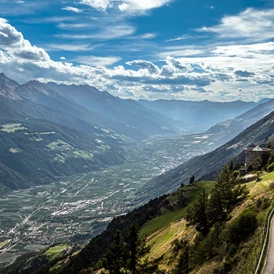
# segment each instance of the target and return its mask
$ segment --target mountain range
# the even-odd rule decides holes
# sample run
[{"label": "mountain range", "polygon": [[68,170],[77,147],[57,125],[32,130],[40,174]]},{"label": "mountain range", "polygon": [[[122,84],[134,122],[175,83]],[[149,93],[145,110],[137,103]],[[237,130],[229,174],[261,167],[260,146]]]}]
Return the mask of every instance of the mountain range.
[{"label": "mountain range", "polygon": [[[0,184],[3,189],[15,189],[29,186],[34,183],[44,183],[60,177],[105,167],[109,165],[119,164],[125,160],[126,154],[124,147],[156,135],[177,134],[181,132],[189,132],[185,124],[191,124],[192,118],[177,119],[156,111],[153,102],[127,100],[116,97],[105,91],[102,92],[93,87],[88,86],[60,85],[53,83],[44,84],[37,81],[31,81],[22,85],[0,73],[0,132],[1,152],[0,165],[1,179]],[[257,104],[255,103],[236,102],[234,108],[232,103],[222,104],[222,109],[219,103],[205,102],[174,102],[170,101],[165,104],[174,104],[170,109],[176,109],[175,105],[179,104],[185,108],[187,114],[194,105],[205,105],[199,108],[200,117],[207,117],[206,110],[208,104],[220,114],[226,109],[224,117],[231,116],[237,108],[236,114],[242,112]],[[213,120],[209,119],[205,124],[212,125]],[[197,107],[191,111],[197,113]]]},{"label": "mountain range", "polygon": [[196,101],[169,100],[160,100],[152,101],[140,100],[139,103],[184,124],[184,127],[187,133],[199,132],[203,132],[207,130],[214,125],[218,123],[226,120],[231,119],[251,109],[259,104],[264,103],[264,100],[257,103],[253,102],[245,102],[240,100],[232,102],[212,102],[207,100],[194,102]]}]

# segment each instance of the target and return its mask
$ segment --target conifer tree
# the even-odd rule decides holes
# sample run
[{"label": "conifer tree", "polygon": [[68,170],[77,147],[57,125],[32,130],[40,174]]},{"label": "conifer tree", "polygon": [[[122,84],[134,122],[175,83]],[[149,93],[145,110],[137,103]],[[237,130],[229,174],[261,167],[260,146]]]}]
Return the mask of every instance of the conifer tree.
[{"label": "conifer tree", "polygon": [[234,168],[234,163],[231,159],[230,163],[229,168],[231,175],[233,173],[235,166]]},{"label": "conifer tree", "polygon": [[106,255],[103,261],[103,267],[107,270],[109,274],[150,274],[154,273],[158,268],[158,264],[161,258],[154,260],[148,260],[149,250],[150,252],[150,246],[146,245],[146,240],[140,240],[138,236],[138,231],[136,227],[132,226],[125,240],[121,237],[120,231],[117,231],[112,244],[110,245]]},{"label": "conifer tree", "polygon": [[146,240],[140,240],[138,236],[138,231],[136,227],[137,226],[132,225],[130,231],[127,236],[125,242],[126,263],[125,267],[129,272],[127,273],[136,274],[141,274],[146,273],[148,274],[153,273],[157,270],[158,266],[158,261],[160,260],[155,260],[149,261],[147,257],[150,251],[150,246],[146,245]]},{"label": "conifer tree", "polygon": [[122,274],[126,273],[123,269],[125,261],[125,251],[123,242],[120,231],[117,231],[114,237],[114,241],[113,242],[109,247],[106,255],[104,259],[103,260],[103,265],[105,269],[109,271],[109,274]]},{"label": "conifer tree", "polygon": [[208,197],[204,190],[203,192],[199,194],[196,200],[188,209],[187,216],[187,220],[196,225],[196,229],[204,235],[206,235],[208,231],[208,224],[206,212],[207,207]]},{"label": "conifer tree", "polygon": [[190,273],[189,260],[189,247],[187,244],[183,249],[179,257],[179,260],[174,271],[174,274],[186,274]]},{"label": "conifer tree", "polygon": [[273,149],[273,146],[271,142],[268,142],[267,148],[272,149]]},{"label": "conifer tree", "polygon": [[194,182],[195,184],[195,176],[193,175],[190,179],[189,183],[191,186]]}]

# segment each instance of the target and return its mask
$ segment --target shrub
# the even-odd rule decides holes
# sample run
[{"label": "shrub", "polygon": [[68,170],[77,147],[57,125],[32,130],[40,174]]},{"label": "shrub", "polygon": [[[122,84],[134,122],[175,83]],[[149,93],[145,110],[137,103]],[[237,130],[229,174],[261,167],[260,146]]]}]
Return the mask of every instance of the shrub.
[{"label": "shrub", "polygon": [[253,171],[253,167],[252,164],[249,164],[247,170],[248,174],[249,173]]},{"label": "shrub", "polygon": [[249,209],[248,209],[246,210],[245,210],[236,218],[230,223],[227,230],[228,240],[230,243],[234,244],[238,244],[243,241],[247,239],[251,234],[253,234],[256,229],[258,224],[257,219],[257,213]]},{"label": "shrub", "polygon": [[236,179],[239,175],[239,170],[235,170],[233,173],[233,178]]},{"label": "shrub", "polygon": [[270,163],[272,164],[268,165],[267,170],[269,172],[270,172],[274,171],[274,163]]}]

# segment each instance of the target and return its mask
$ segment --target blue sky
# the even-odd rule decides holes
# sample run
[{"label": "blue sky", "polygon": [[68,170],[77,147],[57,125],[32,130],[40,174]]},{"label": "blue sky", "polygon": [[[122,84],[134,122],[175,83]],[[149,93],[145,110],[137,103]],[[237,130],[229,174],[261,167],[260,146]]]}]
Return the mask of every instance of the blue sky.
[{"label": "blue sky", "polygon": [[180,0],[94,0],[54,1],[27,0],[21,1],[1,0],[0,7],[0,70],[21,83],[34,79],[45,82],[52,81],[69,84],[89,84],[123,98],[170,99],[230,101],[235,100],[257,100],[267,97],[274,97],[274,0],[196,0],[192,1]]}]

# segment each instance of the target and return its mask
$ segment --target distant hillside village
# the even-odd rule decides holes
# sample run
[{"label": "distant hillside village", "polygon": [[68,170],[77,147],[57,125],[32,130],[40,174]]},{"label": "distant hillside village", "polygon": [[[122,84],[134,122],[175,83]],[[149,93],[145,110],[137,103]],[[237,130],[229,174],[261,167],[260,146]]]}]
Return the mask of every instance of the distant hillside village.
[{"label": "distant hillside village", "polygon": [[270,156],[272,149],[273,149],[271,143],[270,143],[267,148],[261,148],[260,146],[250,147],[245,148],[245,165],[239,169],[239,174],[240,176],[244,176],[250,171],[254,169],[258,169],[262,164],[266,164]]}]

